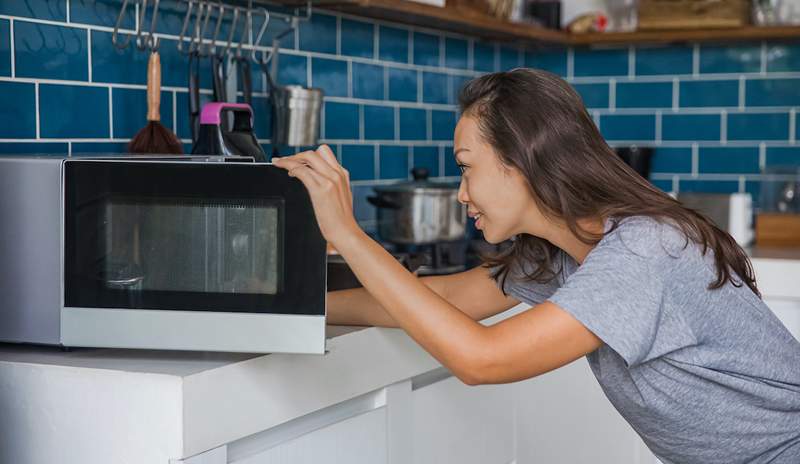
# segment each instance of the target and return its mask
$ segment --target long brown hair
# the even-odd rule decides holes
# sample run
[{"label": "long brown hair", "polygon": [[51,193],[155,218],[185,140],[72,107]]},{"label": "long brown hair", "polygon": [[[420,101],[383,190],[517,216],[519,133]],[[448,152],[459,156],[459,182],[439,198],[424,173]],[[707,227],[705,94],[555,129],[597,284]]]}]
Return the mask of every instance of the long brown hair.
[{"label": "long brown hair", "polygon": [[[622,218],[643,215],[663,222],[670,220],[681,228],[688,246],[689,240],[702,245],[702,254],[713,249],[716,268],[716,280],[707,286],[709,290],[721,288],[728,280],[738,288],[744,283],[760,298],[750,260],[744,251],[729,234],[715,226],[707,216],[682,204],[650,183],[631,168],[607,145],[577,94],[569,84],[554,74],[539,70],[518,68],[510,71],[487,74],[469,81],[460,92],[459,102],[461,113],[475,118],[482,136],[496,151],[502,163],[520,171],[527,180],[535,202],[545,216],[563,219],[571,232],[583,242],[590,245],[598,243],[604,234],[594,234],[581,228],[577,221],[592,218],[614,218],[609,232],[615,230]],[[523,270],[530,267],[531,272],[523,271],[527,279],[545,283],[557,275],[552,263],[559,249],[547,240],[523,233],[507,248],[498,254],[484,258],[484,265],[495,269],[492,276],[502,284],[512,267]]]}]

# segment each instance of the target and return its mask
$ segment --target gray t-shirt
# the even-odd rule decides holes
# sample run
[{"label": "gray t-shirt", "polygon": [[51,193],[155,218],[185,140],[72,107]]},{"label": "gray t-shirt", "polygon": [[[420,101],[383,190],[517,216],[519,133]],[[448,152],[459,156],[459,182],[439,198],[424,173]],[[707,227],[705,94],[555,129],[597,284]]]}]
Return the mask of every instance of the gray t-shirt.
[{"label": "gray t-shirt", "polygon": [[738,288],[729,283],[714,291],[706,289],[716,276],[712,249],[702,256],[702,247],[692,242],[684,249],[685,238],[678,228],[640,216],[623,219],[618,228],[603,237],[580,266],[566,253],[560,252],[554,265],[563,269],[549,285],[523,281],[513,272],[504,286],[508,294],[533,306],[547,299],[571,314],[605,343],[586,359],[608,399],[664,464],[800,463],[800,344],[771,311],[746,285]]}]

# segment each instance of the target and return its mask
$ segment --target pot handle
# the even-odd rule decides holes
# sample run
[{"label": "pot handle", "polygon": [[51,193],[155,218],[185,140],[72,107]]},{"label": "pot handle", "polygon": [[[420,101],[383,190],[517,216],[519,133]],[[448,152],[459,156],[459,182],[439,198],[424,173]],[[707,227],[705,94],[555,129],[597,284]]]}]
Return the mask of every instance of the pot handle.
[{"label": "pot handle", "polygon": [[369,203],[378,208],[396,209],[400,209],[400,205],[392,201],[380,196],[370,196],[365,198]]}]

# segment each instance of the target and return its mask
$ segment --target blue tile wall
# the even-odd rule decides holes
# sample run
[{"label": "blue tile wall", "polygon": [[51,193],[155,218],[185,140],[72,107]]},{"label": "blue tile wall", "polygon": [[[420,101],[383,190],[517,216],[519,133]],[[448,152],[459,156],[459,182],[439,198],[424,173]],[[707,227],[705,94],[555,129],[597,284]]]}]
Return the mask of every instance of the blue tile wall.
[{"label": "blue tile wall", "polygon": [[[600,48],[563,48],[540,44],[501,43],[465,35],[314,10],[309,20],[282,39],[278,77],[280,84],[314,85],[326,91],[321,141],[332,145],[353,179],[357,218],[374,226],[374,209],[364,200],[376,182],[408,178],[411,167],[425,166],[434,177],[457,179],[460,174],[452,158],[453,132],[458,119],[457,96],[465,82],[484,73],[521,66],[546,70],[562,76],[575,88],[612,148],[633,143],[655,148],[650,181],[665,190],[758,192],[763,166],[800,166],[800,126],[795,119],[800,100],[800,42],[785,41]],[[0,1],[0,96],[5,104],[0,113],[0,153],[90,153],[123,151],[131,137],[144,125],[147,52],[114,49],[108,27],[113,27],[123,0],[28,0],[24,2]],[[187,118],[187,60],[176,48],[186,1],[162,0],[158,30],[162,35],[162,124],[174,128],[189,152],[191,147]],[[254,66],[254,123],[259,143],[270,149],[271,115],[259,68]],[[207,59],[200,62],[202,102],[210,100],[210,71]],[[260,51],[268,51],[272,38],[286,28],[286,22],[271,21]],[[123,19],[123,29],[134,28],[132,9]],[[226,20],[221,29],[223,36],[231,27]],[[264,20],[256,16],[255,27]]]}]

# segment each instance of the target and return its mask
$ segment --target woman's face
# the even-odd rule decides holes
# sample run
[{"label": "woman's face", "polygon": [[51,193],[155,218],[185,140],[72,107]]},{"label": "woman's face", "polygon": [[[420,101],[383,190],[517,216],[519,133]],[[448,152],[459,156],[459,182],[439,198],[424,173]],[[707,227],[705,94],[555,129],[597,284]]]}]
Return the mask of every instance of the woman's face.
[{"label": "woman's face", "polygon": [[493,148],[483,140],[475,118],[465,113],[460,119],[455,129],[454,146],[454,154],[462,172],[458,196],[459,201],[467,206],[469,217],[476,217],[476,228],[481,229],[488,243],[499,243],[523,232],[538,235],[535,230],[531,230],[531,224],[543,224],[543,219],[528,188],[526,180],[516,168],[503,165]]}]

